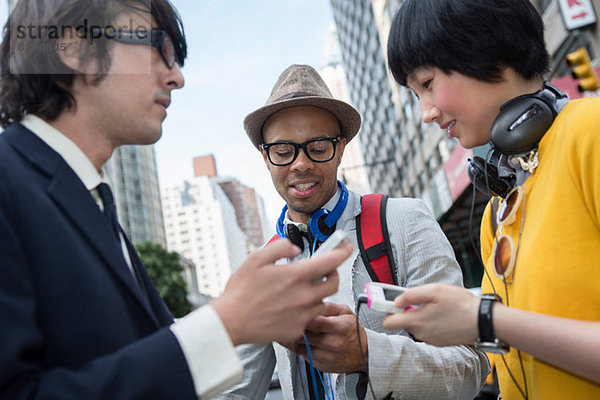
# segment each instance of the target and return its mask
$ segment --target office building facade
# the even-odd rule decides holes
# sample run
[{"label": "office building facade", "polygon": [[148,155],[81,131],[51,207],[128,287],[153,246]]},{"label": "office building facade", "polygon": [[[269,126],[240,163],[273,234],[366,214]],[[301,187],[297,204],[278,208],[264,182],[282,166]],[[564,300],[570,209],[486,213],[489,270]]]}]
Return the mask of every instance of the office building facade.
[{"label": "office building facade", "polygon": [[207,176],[198,176],[182,183],[163,187],[162,197],[168,249],[179,253],[193,262],[196,267],[196,278],[199,292],[214,297],[219,296],[232,272],[238,268],[246,258],[248,253],[245,235],[237,224],[235,210],[216,180]]},{"label": "office building facade", "polygon": [[220,177],[215,180],[219,185],[231,203],[236,213],[236,220],[238,225],[244,233],[247,240],[248,251],[251,252],[257,250],[265,244],[267,240],[267,229],[268,223],[263,199],[255,190],[240,183],[237,179],[229,177]]},{"label": "office building facade", "polygon": [[[347,86],[345,72],[342,64],[340,47],[336,29],[333,23],[329,30],[322,62],[319,73],[329,88],[334,98],[344,101],[351,104]],[[343,157],[338,170],[338,179],[344,182],[349,189],[361,194],[365,194],[370,192],[366,169],[362,154],[361,136],[360,132],[345,148]]]},{"label": "office building facade", "polygon": [[104,168],[112,187],[116,203],[119,221],[133,243],[139,243],[148,241],[167,247],[160,192],[154,147],[149,145],[147,146],[122,146],[116,149]]}]

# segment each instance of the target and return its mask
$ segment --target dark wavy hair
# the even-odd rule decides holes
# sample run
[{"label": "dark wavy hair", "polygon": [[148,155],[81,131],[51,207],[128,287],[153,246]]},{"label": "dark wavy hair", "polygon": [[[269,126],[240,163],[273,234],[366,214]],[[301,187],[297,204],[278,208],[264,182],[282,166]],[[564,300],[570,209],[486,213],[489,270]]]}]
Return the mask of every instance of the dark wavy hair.
[{"label": "dark wavy hair", "polygon": [[[11,123],[21,121],[24,115],[31,113],[50,121],[54,120],[66,109],[76,107],[75,100],[71,93],[75,72],[62,62],[56,50],[58,34],[73,33],[69,28],[76,29],[81,26],[109,27],[114,25],[117,15],[124,11],[150,12],[159,28],[165,30],[174,43],[177,61],[181,67],[187,55],[187,46],[181,18],[169,0],[19,0],[3,30],[0,48],[0,123],[4,128]],[[98,65],[98,74],[89,84],[96,85],[104,79],[111,63],[109,50],[112,41],[102,37],[93,40],[94,46],[85,46],[84,54],[80,54],[80,60],[85,63],[94,58]],[[89,32],[86,40],[91,41]]]},{"label": "dark wavy hair", "polygon": [[511,67],[526,80],[538,78],[543,79],[549,68],[549,56],[545,46],[543,20],[529,0],[405,0],[393,20],[388,41],[388,61],[390,70],[395,80],[400,84],[406,86],[407,76],[420,66],[437,67],[447,73],[453,71],[487,82],[499,82],[502,78],[503,67]]}]

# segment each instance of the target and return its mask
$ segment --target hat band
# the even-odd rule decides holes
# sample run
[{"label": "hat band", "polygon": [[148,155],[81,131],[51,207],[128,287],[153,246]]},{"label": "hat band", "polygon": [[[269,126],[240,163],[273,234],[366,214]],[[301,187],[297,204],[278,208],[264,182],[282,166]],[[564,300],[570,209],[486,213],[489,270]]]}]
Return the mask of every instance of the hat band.
[{"label": "hat band", "polygon": [[308,93],[296,92],[297,93],[292,93],[279,98],[276,100],[274,101],[281,101],[295,98],[302,97],[307,97],[312,95]]}]

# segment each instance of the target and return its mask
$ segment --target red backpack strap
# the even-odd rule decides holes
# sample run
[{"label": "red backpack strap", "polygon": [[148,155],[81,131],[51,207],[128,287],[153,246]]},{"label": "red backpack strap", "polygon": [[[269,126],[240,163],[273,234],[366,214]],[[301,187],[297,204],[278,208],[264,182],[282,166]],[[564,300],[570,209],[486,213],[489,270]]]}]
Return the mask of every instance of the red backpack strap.
[{"label": "red backpack strap", "polygon": [[267,243],[267,245],[279,239],[279,237],[276,233]]},{"label": "red backpack strap", "polygon": [[386,208],[388,196],[381,194],[367,194],[361,198],[361,213],[356,219],[357,237],[360,253],[366,268],[370,276],[373,281],[398,285],[397,278],[397,270],[393,257],[386,217]]}]

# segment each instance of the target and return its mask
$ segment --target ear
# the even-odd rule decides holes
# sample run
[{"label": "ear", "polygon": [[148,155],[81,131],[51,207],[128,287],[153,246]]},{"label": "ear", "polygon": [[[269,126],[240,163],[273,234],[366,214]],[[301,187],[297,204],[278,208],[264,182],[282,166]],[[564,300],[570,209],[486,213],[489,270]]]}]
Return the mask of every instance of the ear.
[{"label": "ear", "polygon": [[269,163],[267,152],[261,147],[260,146],[259,151],[260,151],[266,166],[269,170],[270,172],[270,161]]},{"label": "ear", "polygon": [[63,36],[59,39],[57,39],[57,53],[63,64],[72,70],[79,73],[85,73],[85,66],[82,62],[84,47],[87,44],[85,39],[80,38],[76,30],[70,27],[63,30]]},{"label": "ear", "polygon": [[336,154],[337,162],[337,166],[339,166],[341,162],[345,148],[347,143],[347,139],[343,136],[338,143],[337,145]]}]

